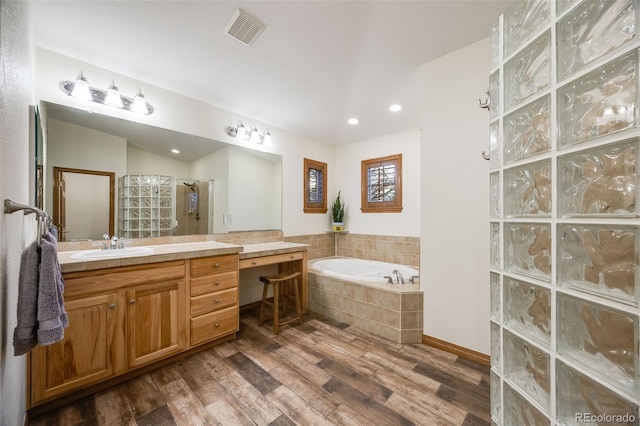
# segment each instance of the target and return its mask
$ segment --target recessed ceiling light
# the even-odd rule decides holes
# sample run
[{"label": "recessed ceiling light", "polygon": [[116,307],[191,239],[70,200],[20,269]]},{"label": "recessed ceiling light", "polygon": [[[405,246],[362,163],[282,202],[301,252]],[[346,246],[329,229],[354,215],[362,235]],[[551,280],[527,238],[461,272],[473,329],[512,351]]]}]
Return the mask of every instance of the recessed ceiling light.
[{"label": "recessed ceiling light", "polygon": [[356,125],[359,124],[359,119],[355,118],[350,118],[349,120],[348,118],[348,123],[352,125]]},{"label": "recessed ceiling light", "polygon": [[172,149],[171,152],[175,154],[179,154],[181,152],[177,149]]},{"label": "recessed ceiling light", "polygon": [[399,104],[392,104],[394,105],[390,105],[389,108],[390,111],[395,112],[400,111],[402,108],[403,107]]}]

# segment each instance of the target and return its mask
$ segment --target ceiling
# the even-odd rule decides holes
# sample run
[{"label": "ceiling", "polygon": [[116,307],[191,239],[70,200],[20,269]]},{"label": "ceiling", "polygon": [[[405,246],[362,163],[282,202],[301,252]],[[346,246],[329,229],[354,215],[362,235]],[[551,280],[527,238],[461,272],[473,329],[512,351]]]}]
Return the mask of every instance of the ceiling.
[{"label": "ceiling", "polygon": [[[338,145],[359,141],[419,126],[419,66],[488,36],[490,27],[509,4],[510,0],[380,1],[200,1],[37,0],[33,4],[36,45],[220,107],[322,142]],[[225,34],[223,30],[239,7],[265,24],[266,28],[250,47]],[[391,113],[387,108],[392,102],[403,105],[401,112]],[[360,118],[357,126],[346,124],[349,117]],[[482,94],[470,94],[473,101]]]}]

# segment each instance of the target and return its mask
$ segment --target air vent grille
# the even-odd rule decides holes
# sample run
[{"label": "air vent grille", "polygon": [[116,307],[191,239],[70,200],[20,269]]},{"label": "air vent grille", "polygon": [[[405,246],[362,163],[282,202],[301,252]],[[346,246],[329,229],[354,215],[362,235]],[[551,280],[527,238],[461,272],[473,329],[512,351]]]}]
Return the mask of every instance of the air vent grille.
[{"label": "air vent grille", "polygon": [[263,31],[266,26],[240,8],[234,14],[225,29],[225,32],[246,45],[251,45],[262,31]]}]

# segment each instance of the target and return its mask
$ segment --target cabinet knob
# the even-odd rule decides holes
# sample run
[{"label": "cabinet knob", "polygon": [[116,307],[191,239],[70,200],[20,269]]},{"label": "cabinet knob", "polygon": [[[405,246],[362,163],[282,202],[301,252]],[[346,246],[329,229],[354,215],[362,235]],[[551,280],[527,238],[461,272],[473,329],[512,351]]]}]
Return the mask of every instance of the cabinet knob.
[{"label": "cabinet knob", "polygon": [[254,261],[253,260],[252,265],[256,265],[258,263]]},{"label": "cabinet knob", "polygon": [[218,324],[217,322],[215,325],[215,328],[219,328],[220,326],[219,322]]},{"label": "cabinet knob", "polygon": [[295,256],[291,255],[290,257],[291,259],[295,259]]},{"label": "cabinet knob", "polygon": [[219,268],[220,267],[220,263],[216,263],[212,266],[214,266],[214,268]]},{"label": "cabinet knob", "polygon": [[220,299],[215,299],[215,303],[219,303],[220,301]]},{"label": "cabinet knob", "polygon": [[130,305],[134,305],[136,303],[135,299],[132,299],[129,301]]},{"label": "cabinet knob", "polygon": [[114,308],[115,310],[116,305],[115,303],[111,303],[109,306],[109,309],[113,310]]}]

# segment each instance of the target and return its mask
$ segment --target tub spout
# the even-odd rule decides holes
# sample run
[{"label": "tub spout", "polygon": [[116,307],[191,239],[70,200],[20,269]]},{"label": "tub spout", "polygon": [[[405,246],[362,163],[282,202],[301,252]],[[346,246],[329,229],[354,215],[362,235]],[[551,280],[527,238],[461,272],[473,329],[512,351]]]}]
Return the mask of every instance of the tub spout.
[{"label": "tub spout", "polygon": [[385,278],[389,281],[386,282],[389,284],[393,284],[393,280],[391,276],[386,276],[382,277]]},{"label": "tub spout", "polygon": [[397,280],[398,284],[404,284],[404,279],[401,273],[397,270],[393,270],[392,273],[396,275]]}]

